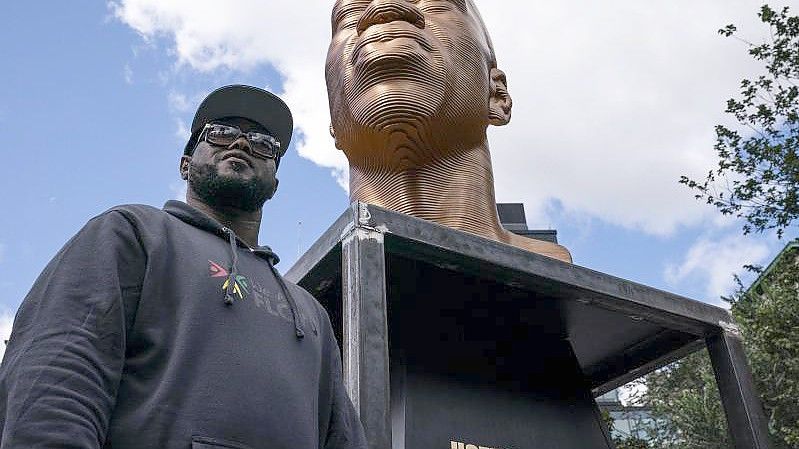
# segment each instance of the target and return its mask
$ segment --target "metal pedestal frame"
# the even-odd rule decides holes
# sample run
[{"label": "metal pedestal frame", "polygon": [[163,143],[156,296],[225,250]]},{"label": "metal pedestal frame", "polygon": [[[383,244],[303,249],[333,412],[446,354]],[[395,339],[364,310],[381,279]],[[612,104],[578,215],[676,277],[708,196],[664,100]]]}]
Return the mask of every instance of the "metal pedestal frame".
[{"label": "metal pedestal frame", "polygon": [[[340,316],[330,315],[341,328],[345,379],[349,393],[361,417],[371,449],[392,448],[389,371],[389,353],[386,287],[386,258],[389,253],[415,258],[444,268],[480,274],[513,287],[539,292],[563,302],[569,326],[570,337],[587,379],[597,394],[608,391],[678,359],[705,345],[710,354],[735,449],[765,449],[770,447],[766,421],[745,356],[740,335],[726,310],[574,265],[565,263],[364,203],[353,203],[286,274],[287,278],[303,286],[318,298],[331,294],[341,298]],[[592,325],[606,328],[608,337],[604,340],[590,337]]]}]

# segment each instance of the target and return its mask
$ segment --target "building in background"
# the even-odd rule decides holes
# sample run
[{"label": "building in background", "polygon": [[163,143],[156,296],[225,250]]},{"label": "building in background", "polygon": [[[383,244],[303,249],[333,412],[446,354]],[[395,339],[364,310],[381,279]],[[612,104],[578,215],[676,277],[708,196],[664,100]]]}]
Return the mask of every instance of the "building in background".
[{"label": "building in background", "polygon": [[596,398],[600,410],[607,412],[613,423],[612,428],[611,436],[615,441],[633,439],[648,441],[658,428],[658,421],[652,417],[650,408],[645,406],[625,405],[620,401],[620,390],[616,389]]},{"label": "building in background", "polygon": [[532,230],[528,229],[523,203],[497,203],[497,210],[502,227],[515,234],[535,239],[553,243],[557,243],[557,230]]},{"label": "building in background", "polygon": [[[759,298],[766,293],[767,284],[765,281],[769,279],[775,274],[774,270],[786,260],[792,260],[794,265],[799,265],[799,239],[795,239],[787,244],[783,249],[764,270],[747,291],[748,294],[751,294]],[[797,286],[797,290],[799,290],[799,286]]]}]

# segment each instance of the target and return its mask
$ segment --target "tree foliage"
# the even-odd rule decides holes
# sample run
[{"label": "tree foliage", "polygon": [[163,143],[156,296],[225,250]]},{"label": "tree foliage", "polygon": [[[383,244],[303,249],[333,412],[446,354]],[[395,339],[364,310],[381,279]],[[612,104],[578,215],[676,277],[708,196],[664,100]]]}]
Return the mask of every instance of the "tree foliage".
[{"label": "tree foliage", "polygon": [[623,438],[619,439],[613,439],[617,449],[648,449],[651,447],[646,441],[636,438]]},{"label": "tree foliage", "polygon": [[[701,182],[683,176],[680,181],[697,192],[697,197],[715,206],[725,215],[734,215],[744,219],[744,233],[775,229],[780,236],[799,219],[799,61],[799,16],[791,16],[788,6],[778,11],[764,4],[758,15],[771,31],[771,40],[758,46],[748,42],[750,55],[765,65],[765,74],[754,79],[742,81],[738,98],[728,100],[726,111],[741,125],[735,130],[722,125],[716,127],[716,149],[719,159],[718,166]],[[728,299],[732,314],[740,329],[757,388],[763,401],[774,449],[799,449],[799,250],[790,244],[787,251],[748,290],[738,281],[738,290]],[[652,446],[667,449],[732,449],[712,367],[706,351],[700,351],[640,380],[647,387],[637,400],[651,408],[654,416],[662,424],[652,435]],[[737,37],[734,24],[718,31],[725,37]]]},{"label": "tree foliage", "polygon": [[[728,100],[726,113],[731,114],[739,124],[739,129],[732,129],[722,125],[716,126],[716,149],[719,159],[717,168],[710,171],[704,181],[696,181],[683,175],[680,182],[697,191],[697,198],[715,206],[725,215],[734,215],[745,219],[744,233],[774,229],[781,235],[799,216],[799,116],[799,16],[790,16],[788,6],[777,12],[765,4],[757,15],[771,30],[771,41],[757,45],[747,42],[750,56],[765,64],[766,73],[752,80],[744,79],[741,83],[739,97]],[[736,37],[737,29],[733,24],[718,31],[724,36]]]},{"label": "tree foliage", "polygon": [[761,279],[760,283],[748,291],[741,288],[730,300],[732,314],[741,329],[756,384],[768,414],[770,431],[774,436],[774,449],[792,448],[799,449],[799,249],[784,254]]},{"label": "tree foliage", "polygon": [[726,419],[721,406],[719,392],[716,385],[712,368],[706,351],[701,351],[690,355],[675,363],[648,376],[643,381],[647,387],[640,401],[650,407],[654,418],[658,419],[661,423],[651,436],[652,447],[667,449],[732,449],[726,425]]},{"label": "tree foliage", "polygon": [[[776,262],[768,272],[762,275],[758,284],[747,291],[739,282],[739,290],[729,298],[732,313],[741,331],[757,388],[765,408],[774,449],[799,449],[799,250],[794,249]],[[652,408],[653,416],[663,423],[652,437],[653,447],[668,449],[733,449],[726,428],[726,423],[710,361],[706,351],[700,351],[648,376],[642,381],[648,388],[638,400]]]}]

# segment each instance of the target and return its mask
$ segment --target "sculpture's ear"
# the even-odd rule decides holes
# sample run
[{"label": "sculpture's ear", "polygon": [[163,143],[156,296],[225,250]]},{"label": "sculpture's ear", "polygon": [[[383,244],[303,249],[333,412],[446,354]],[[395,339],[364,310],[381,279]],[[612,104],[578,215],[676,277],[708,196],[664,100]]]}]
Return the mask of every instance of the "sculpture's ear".
[{"label": "sculpture's ear", "polygon": [[332,124],[332,122],[329,126],[329,132],[330,136],[334,139],[334,144],[336,148],[336,149],[341,150],[341,148],[339,147],[337,139],[336,140],[335,130]]},{"label": "sculpture's ear", "polygon": [[490,72],[490,85],[491,95],[489,101],[489,118],[490,124],[497,126],[507,125],[511,118],[512,100],[508,92],[507,85],[506,76],[503,71],[493,67]]}]

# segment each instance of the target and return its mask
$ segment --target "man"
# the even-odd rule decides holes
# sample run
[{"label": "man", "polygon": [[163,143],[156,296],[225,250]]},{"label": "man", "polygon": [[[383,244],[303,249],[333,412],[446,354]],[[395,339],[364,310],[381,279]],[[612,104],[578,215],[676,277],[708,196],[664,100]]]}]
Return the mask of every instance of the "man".
[{"label": "man", "polygon": [[510,122],[512,102],[507,90],[505,74],[498,68],[492,45],[479,13],[471,0],[336,0],[332,16],[333,35],[327,58],[326,75],[332,123],[331,128],[337,147],[345,152],[350,162],[350,194],[352,200],[368,202],[569,262],[572,258],[566,248],[556,244],[521,237],[503,229],[498,220],[486,130],[488,124],[500,126]]},{"label": "man", "polygon": [[267,246],[257,246],[262,207],[277,189],[276,170],[292,135],[292,115],[279,98],[261,89],[241,85],[223,87],[210,94],[200,106],[193,121],[191,138],[180,162],[180,173],[188,183],[187,204],[169,200],[163,210],[137,205],[119,206],[91,220],[58,254],[39,277],[18,312],[0,371],[0,448],[54,448],[173,449],[250,448],[255,449],[366,448],[361,425],[343,387],[339,351],[325,310],[306,291],[284,280],[274,268],[279,259]]}]

